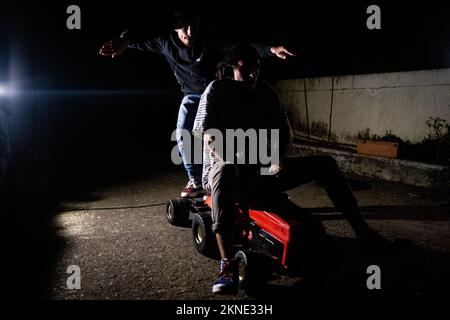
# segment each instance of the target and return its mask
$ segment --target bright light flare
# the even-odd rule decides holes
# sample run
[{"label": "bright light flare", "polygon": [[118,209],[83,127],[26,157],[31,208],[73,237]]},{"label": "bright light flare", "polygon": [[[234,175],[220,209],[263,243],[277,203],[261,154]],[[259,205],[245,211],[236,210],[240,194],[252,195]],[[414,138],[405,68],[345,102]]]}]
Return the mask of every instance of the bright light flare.
[{"label": "bright light flare", "polygon": [[0,85],[0,96],[2,96],[7,95],[8,91],[6,86]]}]

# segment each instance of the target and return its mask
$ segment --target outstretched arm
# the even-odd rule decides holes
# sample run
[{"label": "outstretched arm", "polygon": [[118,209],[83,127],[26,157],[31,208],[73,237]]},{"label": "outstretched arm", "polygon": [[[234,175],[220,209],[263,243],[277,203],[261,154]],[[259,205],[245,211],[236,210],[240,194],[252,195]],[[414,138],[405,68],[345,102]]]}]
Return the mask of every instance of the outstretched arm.
[{"label": "outstretched arm", "polygon": [[258,43],[251,43],[252,46],[257,50],[260,57],[261,58],[265,58],[273,56],[275,56],[281,59],[286,59],[291,56],[295,56],[295,54],[283,46],[270,46]]},{"label": "outstretched arm", "polygon": [[136,49],[138,50],[157,53],[161,53],[165,50],[168,39],[165,37],[158,37],[146,40],[140,41],[134,40],[129,37],[127,30],[122,33],[120,37],[112,40],[106,43],[100,48],[99,53],[104,56],[110,56],[114,58],[121,54],[128,48]]}]

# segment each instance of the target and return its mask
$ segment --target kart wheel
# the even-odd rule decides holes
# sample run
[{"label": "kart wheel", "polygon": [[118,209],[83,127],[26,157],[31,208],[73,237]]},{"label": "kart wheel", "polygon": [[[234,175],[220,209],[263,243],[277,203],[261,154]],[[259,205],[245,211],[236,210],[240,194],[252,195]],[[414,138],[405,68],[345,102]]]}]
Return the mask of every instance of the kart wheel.
[{"label": "kart wheel", "polygon": [[212,257],[216,256],[218,251],[217,244],[215,237],[211,229],[212,224],[211,213],[209,212],[203,212],[194,214],[192,224],[192,231],[193,241],[194,245],[198,252],[206,256]]},{"label": "kart wheel", "polygon": [[166,216],[167,220],[171,225],[180,226],[186,226],[189,220],[190,205],[190,201],[185,199],[172,199],[167,202],[166,209]]},{"label": "kart wheel", "polygon": [[271,279],[274,267],[273,259],[265,254],[255,251],[244,250],[236,252],[235,259],[239,260],[239,270],[240,286],[245,289],[246,293],[250,295],[254,295],[263,292],[259,289],[262,289],[266,286],[268,281]]}]

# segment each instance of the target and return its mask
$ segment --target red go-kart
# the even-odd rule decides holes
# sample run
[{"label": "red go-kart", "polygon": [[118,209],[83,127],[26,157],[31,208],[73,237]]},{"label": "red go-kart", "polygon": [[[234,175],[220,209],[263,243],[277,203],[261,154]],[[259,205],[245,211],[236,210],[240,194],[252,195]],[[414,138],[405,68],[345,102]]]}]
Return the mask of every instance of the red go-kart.
[{"label": "red go-kart", "polygon": [[[318,250],[316,246],[310,246],[312,240],[315,244],[322,243],[327,236],[320,224],[309,223],[308,215],[299,214],[299,207],[289,200],[287,194],[280,194],[267,204],[249,205],[248,214],[236,205],[235,234],[235,240],[238,250],[235,257],[240,260],[240,278],[247,289],[257,287],[266,283],[271,277],[274,271],[280,274],[297,275],[305,270],[303,262],[312,257],[311,253]],[[192,212],[192,233],[194,246],[201,254],[211,257],[218,257],[218,250],[216,240],[211,228],[212,223],[211,214],[211,196],[190,199],[180,198],[169,200],[166,209],[166,215],[169,223],[176,226],[187,226]],[[266,209],[278,207],[276,210]]]}]

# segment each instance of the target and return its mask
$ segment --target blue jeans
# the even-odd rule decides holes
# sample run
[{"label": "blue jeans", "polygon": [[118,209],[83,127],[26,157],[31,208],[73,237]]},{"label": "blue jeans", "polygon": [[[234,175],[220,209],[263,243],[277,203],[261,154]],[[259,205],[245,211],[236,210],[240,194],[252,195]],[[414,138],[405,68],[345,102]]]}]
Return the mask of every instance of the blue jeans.
[{"label": "blue jeans", "polygon": [[[183,161],[183,164],[189,179],[194,179],[199,182],[201,182],[202,168],[202,164],[194,164],[193,158],[194,152],[194,136],[192,135],[192,131],[197,111],[201,96],[201,94],[190,94],[183,97],[180,107],[178,115],[177,124],[176,137],[178,148]],[[191,142],[190,155],[185,148],[185,144],[182,138],[181,129],[189,130]]]}]

